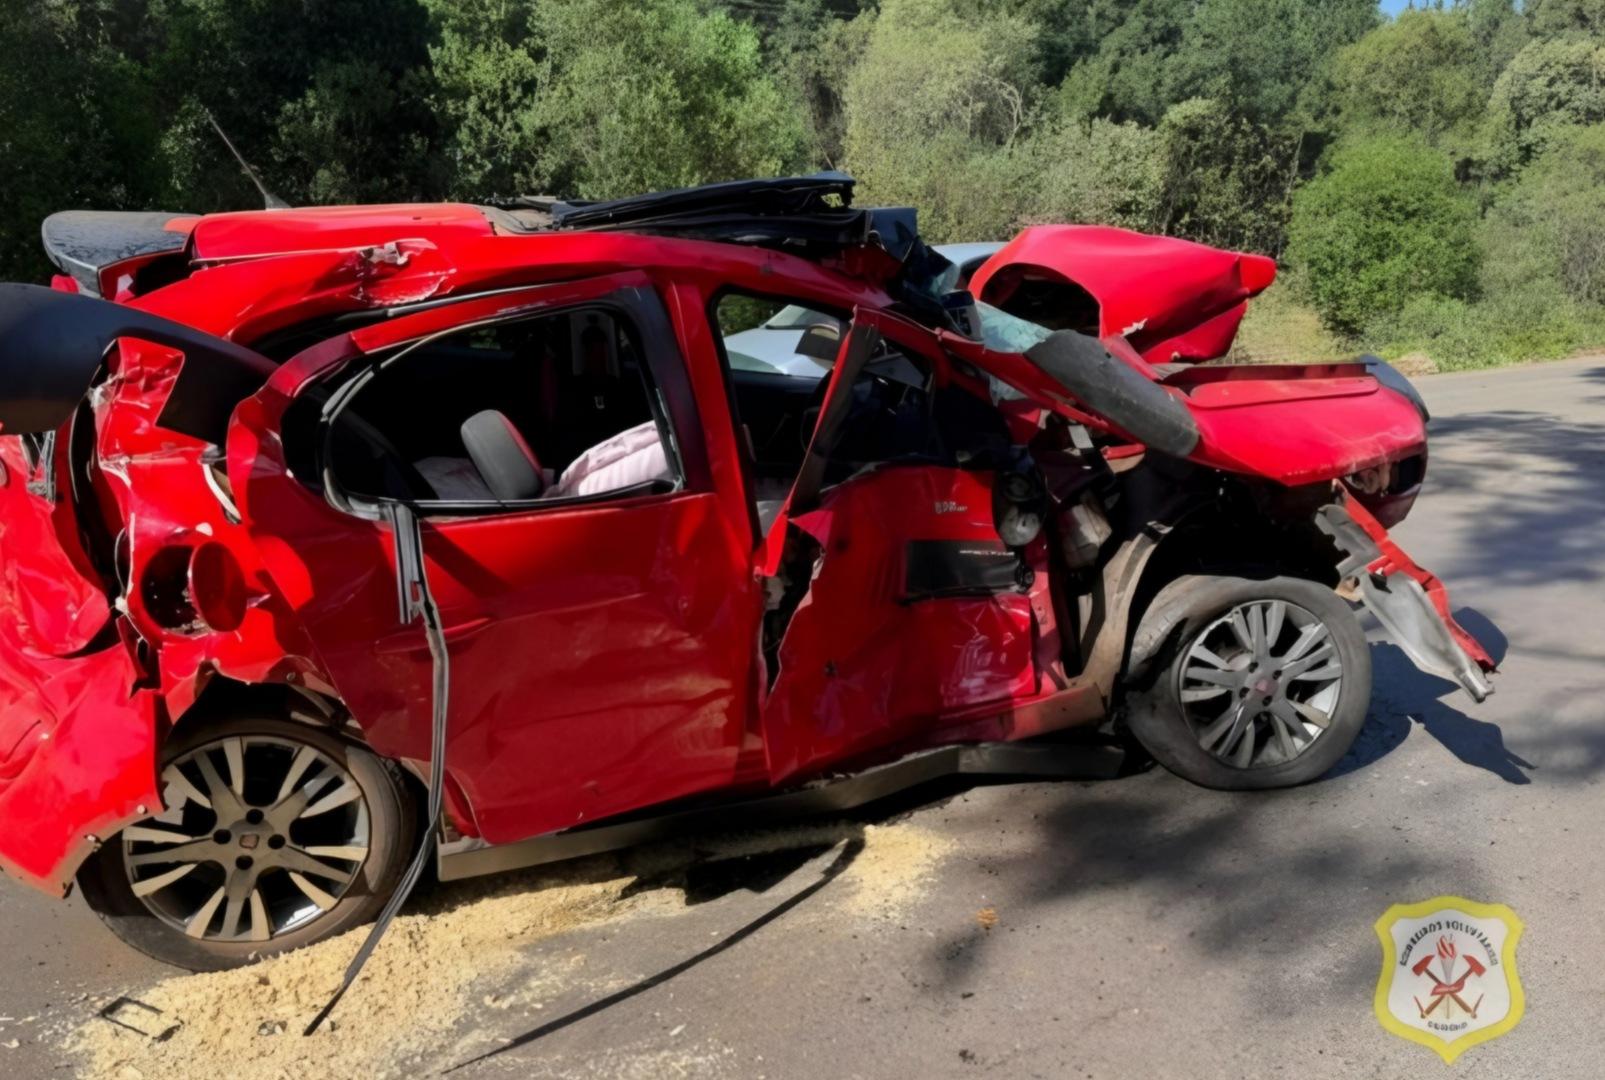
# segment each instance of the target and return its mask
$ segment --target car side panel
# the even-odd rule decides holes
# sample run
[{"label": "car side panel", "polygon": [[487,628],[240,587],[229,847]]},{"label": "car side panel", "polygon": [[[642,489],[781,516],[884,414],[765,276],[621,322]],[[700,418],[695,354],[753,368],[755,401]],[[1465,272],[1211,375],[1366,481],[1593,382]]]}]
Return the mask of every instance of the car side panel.
[{"label": "car side panel", "polygon": [[[464,795],[471,820],[462,823],[492,844],[515,840],[732,783],[758,748],[750,728],[759,598],[749,565],[751,538],[745,513],[732,521],[721,483],[715,489],[633,497],[600,504],[520,510],[490,516],[426,519],[423,540],[430,587],[442,615],[452,665],[448,778]],[[342,362],[362,344],[375,349],[419,331],[526,309],[532,301],[511,296],[468,301],[459,313],[443,307],[329,342],[294,361],[237,412],[229,443],[230,477],[276,591],[313,640],[318,659],[376,751],[422,763],[429,755],[430,656],[422,634],[397,622],[394,542],[386,525],[339,512],[288,472],[277,431],[294,392],[319,372]],[[610,294],[592,283],[553,287],[564,303]]]},{"label": "car side panel", "polygon": [[78,867],[102,839],[159,804],[156,773],[157,695],[136,687],[139,676],[131,650],[120,643],[90,655],[68,659],[33,657],[21,652],[9,626],[0,623],[0,646],[8,660],[0,669],[0,821],[0,867],[26,883],[58,896],[66,892]]}]

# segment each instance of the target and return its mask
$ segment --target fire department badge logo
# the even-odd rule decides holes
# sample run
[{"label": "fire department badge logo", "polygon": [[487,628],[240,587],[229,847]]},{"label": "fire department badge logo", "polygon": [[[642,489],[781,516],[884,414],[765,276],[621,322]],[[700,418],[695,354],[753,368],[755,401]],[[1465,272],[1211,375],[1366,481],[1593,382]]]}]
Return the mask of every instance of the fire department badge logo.
[{"label": "fire department badge logo", "polygon": [[1383,948],[1383,966],[1373,1001],[1382,1026],[1400,1037],[1429,1046],[1449,1064],[1472,1046],[1508,1032],[1522,1019],[1525,1002],[1516,969],[1516,946],[1524,926],[1512,910],[1503,904],[1483,904],[1456,897],[1440,897],[1419,903],[1393,906],[1374,924]]}]

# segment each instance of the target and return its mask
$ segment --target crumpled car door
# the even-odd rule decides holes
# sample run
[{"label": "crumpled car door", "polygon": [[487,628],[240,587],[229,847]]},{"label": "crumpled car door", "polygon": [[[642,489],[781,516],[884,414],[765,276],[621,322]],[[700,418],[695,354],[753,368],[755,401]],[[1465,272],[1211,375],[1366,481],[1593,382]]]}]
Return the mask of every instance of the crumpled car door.
[{"label": "crumpled car door", "polygon": [[[1017,553],[1004,545],[997,533],[991,472],[914,458],[862,467],[826,488],[827,466],[839,466],[844,433],[876,419],[853,408],[863,376],[899,353],[904,364],[917,357],[940,379],[945,361],[928,331],[881,312],[857,309],[839,344],[798,476],[759,553],[758,575],[770,585],[784,633],[768,638],[769,686],[760,714],[768,779],[777,785],[927,738],[933,731],[1005,716],[1004,726],[1030,723],[1014,708],[1052,693],[1040,646],[1043,626],[1052,626],[1045,547]],[[947,573],[978,576],[948,580]]]}]

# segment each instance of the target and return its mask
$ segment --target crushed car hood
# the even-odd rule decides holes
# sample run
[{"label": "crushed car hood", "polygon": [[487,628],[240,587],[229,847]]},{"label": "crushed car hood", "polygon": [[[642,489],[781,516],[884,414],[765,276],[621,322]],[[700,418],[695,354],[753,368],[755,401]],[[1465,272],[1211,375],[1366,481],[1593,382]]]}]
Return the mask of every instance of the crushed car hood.
[{"label": "crushed car hood", "polygon": [[1097,337],[1124,336],[1150,363],[1193,362],[1217,358],[1228,352],[1249,300],[1275,281],[1276,263],[1268,257],[1223,250],[1184,240],[1101,226],[1053,225],[1028,227],[977,270],[969,286],[978,299],[1005,309],[1011,296],[1028,281],[1069,282],[1082,288],[1097,302]]}]

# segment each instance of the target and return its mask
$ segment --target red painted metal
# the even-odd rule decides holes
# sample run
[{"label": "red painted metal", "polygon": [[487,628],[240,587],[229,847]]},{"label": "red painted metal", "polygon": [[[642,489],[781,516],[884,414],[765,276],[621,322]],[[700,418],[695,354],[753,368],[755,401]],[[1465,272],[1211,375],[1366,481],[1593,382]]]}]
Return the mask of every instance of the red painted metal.
[{"label": "red painted metal", "polygon": [[354,249],[405,239],[422,238],[435,243],[493,234],[491,224],[482,209],[464,204],[397,204],[389,205],[331,207],[213,214],[200,219],[189,234],[193,259],[207,263],[311,251]]},{"label": "red painted metal", "polygon": [[0,862],[8,874],[54,895],[65,895],[78,866],[99,841],[160,806],[156,783],[157,701],[151,691],[131,690],[139,675],[131,648],[114,647],[70,659],[35,657],[11,635],[8,623],[0,625],[0,810],[7,827]]},{"label": "red painted metal", "polygon": [[[428,574],[453,655],[449,775],[466,797],[467,827],[493,842],[513,840],[735,782],[742,751],[753,737],[748,727],[760,597],[750,569],[746,520],[730,521],[713,491],[688,491],[580,507],[429,521],[423,538]],[[422,636],[395,623],[394,543],[386,526],[337,512],[290,474],[275,433],[297,387],[360,354],[461,323],[597,298],[648,280],[639,273],[607,276],[475,300],[381,324],[309,353],[282,368],[260,395],[243,405],[228,446],[231,479],[278,594],[308,632],[328,676],[374,748],[391,757],[428,759],[431,658]]]},{"label": "red painted metal", "polygon": [[[338,512],[287,468],[278,425],[295,394],[335,366],[416,335],[536,304],[595,296],[626,283],[653,291],[667,310],[695,401],[712,486],[591,506],[426,522],[423,547],[450,641],[453,683],[448,809],[459,831],[504,842],[705,791],[756,787],[893,752],[957,740],[1021,738],[1097,715],[1099,696],[1065,686],[1046,543],[1026,549],[1035,577],[1026,592],[907,601],[899,593],[909,539],[995,540],[989,474],[926,466],[887,466],[830,489],[793,519],[824,551],[816,580],[785,635],[772,687],[760,654],[763,555],[742,446],[708,313],[720,289],[735,288],[845,311],[930,362],[936,383],[990,393],[969,364],[1026,394],[996,406],[1023,445],[1051,411],[1118,438],[1119,426],[1082,408],[1032,363],[891,316],[885,281],[896,265],[869,248],[823,262],[753,247],[623,233],[499,235],[479,209],[446,204],[216,215],[185,223],[196,268],[188,278],[128,302],[244,343],[334,315],[438,302],[331,338],[283,365],[265,389],[237,407],[223,467],[217,449],[162,427],[157,420],[182,360],[169,350],[123,341],[93,395],[92,507],[120,544],[121,611],[81,541],[71,497],[51,504],[32,492],[19,439],[0,440],[0,865],[51,892],[62,889],[95,841],[155,809],[161,739],[188,716],[211,678],[304,686],[342,699],[379,753],[420,762],[428,755],[428,656],[421,635],[397,627],[392,542],[383,525]],[[1173,376],[1166,385],[1189,406],[1201,433],[1196,462],[1288,485],[1326,480],[1423,451],[1424,430],[1408,401],[1351,367]],[[986,266],[975,287],[1019,264],[1074,278],[1097,297],[1117,355],[1153,379],[1153,363],[1225,351],[1246,299],[1271,281],[1268,261],[1109,229],[1030,229]],[[230,565],[227,604],[199,604],[192,620],[160,585],[186,582],[197,548]],[[1420,573],[1372,517],[1356,514],[1401,572]],[[62,491],[70,489],[62,432],[53,462]]]},{"label": "red painted metal", "polygon": [[1401,574],[1419,583],[1457,644],[1486,672],[1496,671],[1496,662],[1481,644],[1454,619],[1445,587],[1437,577],[1417,564],[1389,536],[1385,527],[1357,500],[1350,499],[1346,504],[1346,511],[1377,545],[1382,554],[1367,567],[1368,572],[1384,576]]},{"label": "red painted metal", "polygon": [[1099,303],[1099,337],[1124,336],[1151,362],[1211,359],[1225,354],[1241,319],[1244,302],[1270,285],[1277,274],[1274,261],[1264,256],[1226,251],[1170,237],[1153,236],[1105,226],[1045,225],[1026,229],[981,267],[969,285],[978,298],[1001,307],[1026,277],[1076,283]]},{"label": "red painted metal", "polygon": [[67,484],[59,456],[29,464],[17,439],[0,442],[0,624],[10,628],[19,645],[42,657],[68,656],[86,648],[106,626],[112,614],[102,587],[80,543],[69,502],[60,499],[52,505],[39,491],[47,473],[54,473],[58,488]]},{"label": "red painted metal", "polygon": [[917,745],[949,715],[1036,697],[1043,685],[1034,643],[1040,635],[1054,633],[1045,552],[1041,553],[1031,593],[1006,593],[978,598],[904,599],[905,549],[911,539],[995,542],[990,474],[926,467],[890,467],[831,490],[818,509],[798,515],[794,523],[822,545],[820,568],[780,647],[779,674],[763,708],[763,733],[771,779],[777,782],[895,745]]}]

